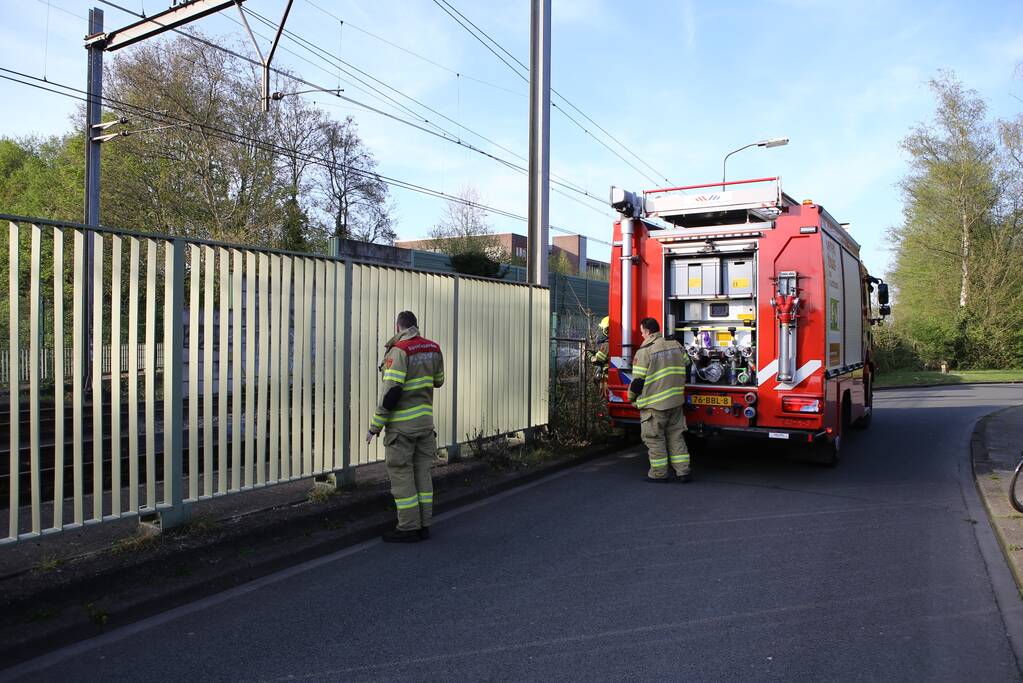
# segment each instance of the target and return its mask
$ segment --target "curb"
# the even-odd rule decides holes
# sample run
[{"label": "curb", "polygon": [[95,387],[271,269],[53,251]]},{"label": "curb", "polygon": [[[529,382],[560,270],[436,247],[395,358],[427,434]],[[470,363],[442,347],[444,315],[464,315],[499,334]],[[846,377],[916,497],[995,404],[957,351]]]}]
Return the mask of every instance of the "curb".
[{"label": "curb", "polygon": [[874,386],[873,391],[881,391],[903,389],[930,388],[930,387],[969,386],[1002,385],[1012,385],[1023,384],[1023,380],[1006,380],[1004,381],[966,382],[948,382],[924,384],[910,384],[883,386]]},{"label": "curb", "polygon": [[[58,610],[74,611],[48,631],[45,627],[19,640],[13,632],[25,627],[24,619],[3,626],[0,650],[0,669],[9,667],[71,643],[102,634],[161,612],[374,538],[394,526],[394,510],[369,511],[389,498],[384,490],[379,497],[374,497],[343,513],[354,514],[358,517],[336,531],[323,531],[325,509],[310,509],[308,514],[262,527],[259,533],[244,533],[233,537],[217,538],[199,548],[179,548],[171,555],[151,558],[122,569],[116,569],[14,599],[3,607],[6,611],[22,613],[31,606],[58,604]],[[591,449],[544,464],[532,470],[502,474],[469,490],[449,489],[434,509],[437,514],[468,505],[566,469],[609,455],[629,445],[629,440],[616,439]],[[274,542],[276,535],[305,532],[289,544],[284,542],[265,555],[190,582],[152,586],[153,572],[203,552],[229,551],[259,536],[263,542]],[[124,586],[120,604],[103,611],[102,625],[82,605],[91,605],[92,593],[112,585]],[[317,532],[319,537],[303,540]]]},{"label": "curb", "polygon": [[985,475],[990,475],[996,471],[990,462],[985,437],[987,426],[990,421],[1005,412],[1019,408],[1021,406],[1010,406],[990,413],[979,419],[970,438],[971,464],[973,479],[1000,548],[1017,586],[1023,599],[1023,562],[1017,561],[1010,549],[1010,544],[1001,525],[996,521],[998,518],[992,501],[980,478]]}]

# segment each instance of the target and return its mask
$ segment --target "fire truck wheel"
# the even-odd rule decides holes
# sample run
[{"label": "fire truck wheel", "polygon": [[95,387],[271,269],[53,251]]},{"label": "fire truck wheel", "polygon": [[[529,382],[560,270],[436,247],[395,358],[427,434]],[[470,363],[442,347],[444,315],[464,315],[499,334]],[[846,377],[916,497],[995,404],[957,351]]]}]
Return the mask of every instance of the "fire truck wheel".
[{"label": "fire truck wheel", "polygon": [[868,405],[867,412],[860,418],[854,422],[852,426],[858,429],[866,429],[870,426],[872,419],[872,408]]},{"label": "fire truck wheel", "polygon": [[845,430],[850,424],[850,414],[851,408],[847,394],[842,401],[840,412],[840,417],[837,432],[831,440],[826,439],[817,445],[817,461],[828,467],[834,467],[838,465],[840,461],[842,441]]},{"label": "fire truck wheel", "polygon": [[866,429],[870,426],[872,419],[872,382],[868,380],[866,388],[865,414],[853,423],[852,426],[858,429]]}]

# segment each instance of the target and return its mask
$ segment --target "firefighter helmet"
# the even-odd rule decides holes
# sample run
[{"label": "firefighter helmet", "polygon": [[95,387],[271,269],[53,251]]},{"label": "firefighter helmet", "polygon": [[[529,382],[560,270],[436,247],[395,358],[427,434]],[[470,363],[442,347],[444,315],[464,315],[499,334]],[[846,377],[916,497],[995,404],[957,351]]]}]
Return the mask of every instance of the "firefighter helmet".
[{"label": "firefighter helmet", "polygon": [[600,320],[599,327],[600,329],[605,332],[609,329],[610,323],[609,317],[606,316]]}]

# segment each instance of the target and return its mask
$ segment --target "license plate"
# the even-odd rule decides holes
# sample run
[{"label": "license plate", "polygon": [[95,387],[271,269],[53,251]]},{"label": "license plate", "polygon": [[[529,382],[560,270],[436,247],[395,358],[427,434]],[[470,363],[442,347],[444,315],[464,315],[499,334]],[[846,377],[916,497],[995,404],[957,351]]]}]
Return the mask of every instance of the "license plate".
[{"label": "license plate", "polygon": [[732,398],[728,396],[700,395],[693,395],[690,402],[694,405],[721,406],[728,407],[732,405]]},{"label": "license plate", "polygon": [[769,438],[774,439],[789,439],[790,434],[786,433],[782,433],[770,432],[768,434]]}]

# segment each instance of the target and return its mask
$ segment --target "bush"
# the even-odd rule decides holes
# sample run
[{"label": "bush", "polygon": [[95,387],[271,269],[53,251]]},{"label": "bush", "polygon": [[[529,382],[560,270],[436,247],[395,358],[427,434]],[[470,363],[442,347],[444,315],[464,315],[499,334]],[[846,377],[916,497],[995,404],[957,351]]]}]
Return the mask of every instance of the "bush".
[{"label": "bush", "polygon": [[904,369],[919,369],[923,368],[923,362],[914,344],[897,328],[891,323],[885,321],[873,327],[874,356],[874,362],[878,371],[883,372]]},{"label": "bush", "polygon": [[473,275],[498,279],[503,278],[507,271],[506,267],[482,251],[467,251],[451,255],[452,265],[457,272],[468,275]]}]

